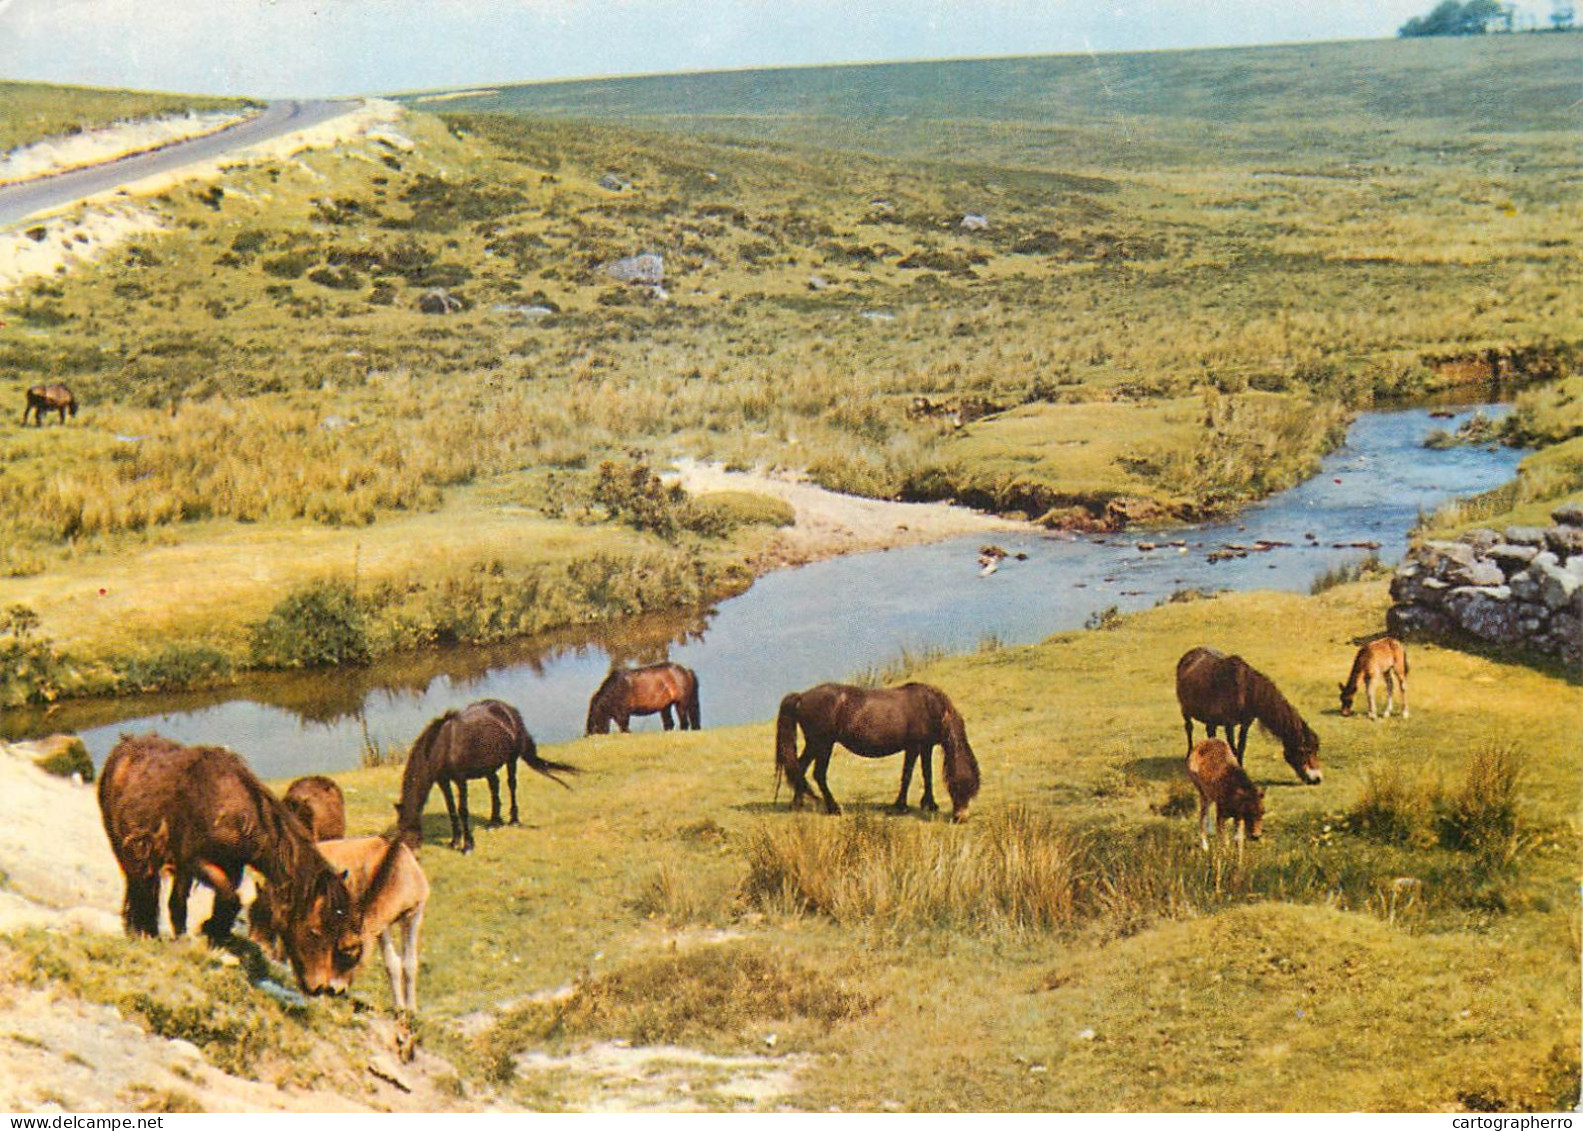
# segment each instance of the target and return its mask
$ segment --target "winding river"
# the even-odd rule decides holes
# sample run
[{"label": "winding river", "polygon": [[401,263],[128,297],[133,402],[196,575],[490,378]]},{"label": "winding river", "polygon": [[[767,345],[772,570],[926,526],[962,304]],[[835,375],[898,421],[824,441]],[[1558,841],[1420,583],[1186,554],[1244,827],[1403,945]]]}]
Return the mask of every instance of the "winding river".
[{"label": "winding river", "polygon": [[[762,577],[748,592],[710,609],[486,649],[461,649],[355,671],[254,679],[216,692],[64,704],[46,719],[20,711],[0,719],[0,732],[14,738],[51,730],[78,730],[98,764],[122,733],[155,730],[186,743],[226,744],[244,754],[266,779],[356,767],[369,745],[403,751],[428,719],[449,708],[489,696],[516,703],[540,744],[568,741],[582,732],[587,700],[612,663],[672,659],[698,671],[705,727],[769,719],[784,692],[886,664],[903,649],[971,650],[987,637],[1017,645],[1075,628],[1111,606],[1123,612],[1150,607],[1180,588],[1308,590],[1316,576],[1374,553],[1386,564],[1400,560],[1417,517],[1451,497],[1478,493],[1512,478],[1523,451],[1470,445],[1430,451],[1422,441],[1435,428],[1453,429],[1475,411],[1498,416],[1501,406],[1460,406],[1453,417],[1436,419],[1424,408],[1362,414],[1317,476],[1224,522],[1106,537],[1029,533],[998,538],[1010,555],[991,576],[979,576],[977,537],[835,559]],[[657,716],[634,720],[634,729],[658,729]],[[1249,548],[1240,558],[1228,546]]]}]

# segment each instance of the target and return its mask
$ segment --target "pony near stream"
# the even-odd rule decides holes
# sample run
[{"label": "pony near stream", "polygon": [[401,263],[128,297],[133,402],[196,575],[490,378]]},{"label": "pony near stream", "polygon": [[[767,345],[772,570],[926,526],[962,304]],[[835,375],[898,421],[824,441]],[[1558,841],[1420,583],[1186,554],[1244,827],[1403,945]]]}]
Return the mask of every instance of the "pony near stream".
[{"label": "pony near stream", "polygon": [[1341,716],[1350,717],[1353,712],[1353,703],[1361,682],[1365,690],[1369,706],[1369,719],[1376,719],[1376,682],[1384,683],[1386,690],[1385,717],[1390,718],[1394,697],[1400,697],[1402,719],[1409,718],[1406,684],[1408,664],[1405,648],[1400,641],[1392,637],[1383,637],[1364,644],[1358,651],[1347,680],[1339,685]]},{"label": "pony near stream", "polygon": [[[396,1046],[402,1061],[409,1061],[415,1052],[411,1023],[416,1015],[420,928],[430,891],[429,883],[413,851],[400,841],[376,836],[321,840],[316,847],[333,866],[342,869],[362,920],[364,954],[378,944],[389,979],[397,1029]],[[249,909],[249,934],[263,949],[278,958],[281,952],[281,925],[274,910],[268,887],[262,888]],[[340,989],[349,989],[354,969],[345,971]]]},{"label": "pony near stream", "polygon": [[633,669],[612,670],[591,698],[586,721],[586,734],[608,734],[613,721],[622,733],[628,733],[630,718],[635,715],[660,714],[663,729],[669,731],[678,725],[682,731],[701,729],[697,675],[690,669],[674,663],[664,663]]},{"label": "pony near stream", "polygon": [[407,759],[397,811],[400,839],[415,851],[422,843],[421,817],[430,790],[437,784],[445,800],[452,830],[451,847],[466,853],[474,849],[467,799],[467,782],[479,778],[487,778],[491,795],[491,824],[501,824],[499,770],[505,768],[510,796],[510,825],[519,824],[516,784],[516,760],[565,787],[570,788],[556,773],[579,773],[576,767],[540,758],[535,744],[515,706],[492,699],[476,702],[460,710],[451,710],[431,721],[416,740]]},{"label": "pony near stream", "polygon": [[122,739],[112,751],[99,778],[98,797],[106,833],[127,882],[122,915],[128,935],[158,935],[158,896],[162,872],[175,873],[169,902],[173,927],[178,935],[185,933],[188,896],[193,880],[201,880],[215,891],[214,909],[202,932],[215,945],[226,943],[242,903],[237,889],[247,866],[261,872],[280,909],[282,945],[302,989],[309,994],[340,990],[362,956],[362,922],[342,872],[324,859],[301,823],[257,778],[237,754],[220,747],[187,747],[153,734]]},{"label": "pony near stream", "polygon": [[1238,766],[1242,766],[1249,726],[1256,720],[1282,742],[1284,758],[1303,783],[1319,785],[1323,777],[1318,758],[1319,738],[1269,679],[1238,656],[1228,656],[1212,648],[1196,647],[1183,654],[1176,668],[1176,692],[1186,732],[1189,754],[1193,748],[1193,719],[1205,722],[1209,736],[1214,737],[1218,727],[1225,727],[1229,740],[1235,730],[1234,750]]},{"label": "pony near stream", "polygon": [[[828,682],[784,698],[779,709],[776,744],[777,775],[783,774],[793,784],[792,808],[800,808],[804,797],[814,795],[806,777],[810,768],[829,814],[841,812],[828,786],[827,771],[836,742],[860,757],[878,758],[905,752],[899,792],[892,808],[904,813],[914,765],[921,763],[924,787],[920,808],[930,812],[939,810],[933,794],[931,761],[934,745],[940,745],[947,788],[953,803],[953,819],[963,821],[980,787],[980,772],[960,715],[944,692],[930,684],[910,683],[897,688],[873,690]],[[801,759],[796,754],[797,729],[801,729],[805,744]]]}]

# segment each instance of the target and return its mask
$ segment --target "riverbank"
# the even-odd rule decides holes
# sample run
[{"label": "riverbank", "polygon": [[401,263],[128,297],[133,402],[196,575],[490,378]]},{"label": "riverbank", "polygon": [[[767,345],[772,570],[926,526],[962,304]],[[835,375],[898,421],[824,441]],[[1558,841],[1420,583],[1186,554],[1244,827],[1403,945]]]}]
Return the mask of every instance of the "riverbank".
[{"label": "riverbank", "polygon": [[688,492],[700,495],[719,492],[744,491],[781,499],[792,507],[796,517],[793,525],[776,529],[762,546],[749,552],[746,561],[756,575],[851,553],[898,548],[973,534],[991,535],[1037,529],[1024,523],[945,503],[904,503],[843,494],[817,486],[800,473],[733,470],[684,458],[675,463],[675,480]]},{"label": "riverbank", "polygon": [[[433,1104],[512,1104],[537,1110],[1268,1110],[1270,1079],[1280,1079],[1284,1106],[1315,1110],[1561,1109],[1576,1101],[1577,959],[1571,946],[1577,729],[1583,700],[1555,675],[1430,645],[1411,647],[1413,718],[1375,722],[1337,714],[1334,691],[1358,640],[1378,630],[1389,597],[1379,581],[1308,596],[1251,592],[1170,605],[1028,647],[1004,647],[933,663],[910,674],[946,688],[966,720],[985,783],[967,824],[888,814],[898,763],[838,755],[829,777],[847,815],[791,814],[771,793],[772,724],[582,739],[543,751],[584,768],[572,791],[520,778],[521,827],[478,828],[478,851],[466,857],[446,849],[444,809],[430,799],[422,858],[434,890],[424,928],[421,1047],[438,1065]],[[63,933],[0,937],[7,993],[24,1006],[19,1032],[73,1051],[31,995],[53,994],[53,1015],[138,1027],[135,1049],[173,1059],[146,1012],[104,1013],[161,983],[224,996],[224,1023],[257,1035],[246,1102],[268,1105],[274,1088],[304,1108],[374,1078],[358,1062],[384,1048],[340,1002],[315,998],[307,1014],[287,1016],[199,948]],[[1256,660],[1320,735],[1324,785],[1298,786],[1268,736],[1251,736],[1247,770],[1268,793],[1264,839],[1200,853],[1169,670],[1179,652],[1207,640]],[[1518,754],[1508,824],[1477,847],[1434,831],[1478,761],[1499,747]],[[76,1077],[70,1056],[21,1043],[14,1108],[34,1110]],[[339,772],[353,832],[384,827],[400,768]],[[85,787],[67,805],[82,834],[61,849],[113,869]],[[342,1061],[312,1060],[321,1080],[303,1079],[267,1050],[305,1049],[328,1034]],[[1089,898],[1084,871],[1060,872],[1060,852],[1080,847],[1111,886]],[[201,1083],[228,1054],[220,1035],[194,1035]],[[191,1081],[159,1076],[171,1102],[218,1106]],[[380,1013],[387,994],[376,967],[360,973],[355,993]],[[1260,1059],[1257,1072],[1218,1073],[1220,1043]],[[1210,984],[1230,1007],[1205,1012],[1182,999],[1183,988]],[[841,854],[859,874],[797,867]],[[1093,695],[1095,674],[1132,691],[1121,699]],[[82,1092],[80,1111],[115,1107],[103,1090]],[[389,1089],[376,1102],[418,1104]],[[44,840],[21,843],[40,862]]]}]

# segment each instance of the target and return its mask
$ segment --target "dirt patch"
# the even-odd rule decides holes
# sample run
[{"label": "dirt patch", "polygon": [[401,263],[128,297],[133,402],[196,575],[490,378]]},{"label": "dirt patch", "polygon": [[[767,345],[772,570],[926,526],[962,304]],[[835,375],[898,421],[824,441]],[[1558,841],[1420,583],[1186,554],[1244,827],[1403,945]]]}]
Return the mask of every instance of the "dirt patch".
[{"label": "dirt patch", "polygon": [[601,1042],[562,1057],[537,1051],[521,1054],[515,1060],[516,1072],[531,1084],[540,1076],[544,1086],[558,1093],[563,1104],[585,1112],[629,1112],[768,1111],[794,1092],[797,1075],[808,1058],[763,1056],[720,1057],[678,1046],[632,1046],[623,1041]]},{"label": "dirt patch", "polygon": [[792,506],[796,515],[795,525],[778,531],[769,544],[750,563],[757,573],[845,554],[941,540],[957,536],[1033,530],[1032,526],[945,503],[901,503],[840,494],[817,486],[792,473],[730,471],[722,467],[683,459],[675,464],[675,477],[689,493],[700,494],[722,491],[748,491],[780,498]]}]

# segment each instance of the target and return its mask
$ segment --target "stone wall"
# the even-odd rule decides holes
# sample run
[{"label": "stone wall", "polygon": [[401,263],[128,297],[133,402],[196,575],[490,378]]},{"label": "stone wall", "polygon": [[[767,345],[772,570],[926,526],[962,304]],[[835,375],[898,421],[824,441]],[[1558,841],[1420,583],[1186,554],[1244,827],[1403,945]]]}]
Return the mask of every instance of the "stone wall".
[{"label": "stone wall", "polygon": [[1387,630],[1397,638],[1454,640],[1460,637],[1560,658],[1571,667],[1583,666],[1583,503],[1572,502],[1554,510],[1550,527],[1509,527],[1503,532],[1484,529],[1469,532],[1455,541],[1427,541],[1413,550],[1390,584],[1393,604],[1387,616]]}]

